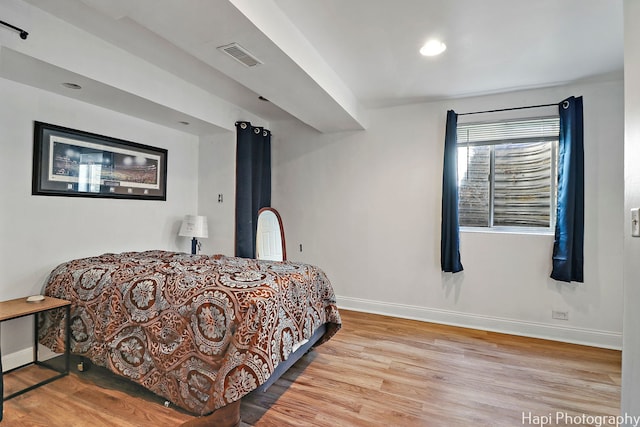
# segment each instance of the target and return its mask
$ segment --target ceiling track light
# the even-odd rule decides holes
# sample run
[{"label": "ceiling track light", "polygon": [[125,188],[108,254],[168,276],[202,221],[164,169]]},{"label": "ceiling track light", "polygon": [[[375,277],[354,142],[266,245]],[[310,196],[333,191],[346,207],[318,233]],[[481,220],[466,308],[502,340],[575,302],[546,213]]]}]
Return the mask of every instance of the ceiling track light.
[{"label": "ceiling track light", "polygon": [[21,39],[26,40],[28,36],[29,33],[24,30],[20,28],[3,21],[0,21],[0,24],[5,26],[18,32]]}]

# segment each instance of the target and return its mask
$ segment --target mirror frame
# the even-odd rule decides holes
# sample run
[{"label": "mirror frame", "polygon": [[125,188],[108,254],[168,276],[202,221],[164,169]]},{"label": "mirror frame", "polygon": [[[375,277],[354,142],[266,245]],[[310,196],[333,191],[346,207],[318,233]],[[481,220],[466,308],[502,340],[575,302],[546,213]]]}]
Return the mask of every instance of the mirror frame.
[{"label": "mirror frame", "polygon": [[[283,262],[287,260],[286,249],[286,244],[284,230],[282,221],[281,217],[279,213],[276,209],[269,207],[263,207],[258,211],[256,223],[256,230],[257,228],[258,220],[262,212],[267,211],[274,213],[277,219],[280,231],[281,240],[282,246],[282,260]],[[257,244],[256,246],[256,259],[257,257]],[[257,243],[257,237],[255,243]]]}]

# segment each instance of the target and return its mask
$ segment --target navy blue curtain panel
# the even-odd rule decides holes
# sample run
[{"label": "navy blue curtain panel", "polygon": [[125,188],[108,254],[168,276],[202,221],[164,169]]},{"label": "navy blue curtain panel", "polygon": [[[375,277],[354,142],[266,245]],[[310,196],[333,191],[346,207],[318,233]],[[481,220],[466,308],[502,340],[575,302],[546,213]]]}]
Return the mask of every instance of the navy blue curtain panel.
[{"label": "navy blue curtain panel", "polygon": [[447,115],[445,142],[442,193],[441,251],[441,265],[442,271],[455,273],[463,270],[459,249],[458,193],[457,172],[457,142],[456,138],[457,126],[457,114],[452,110],[448,110]]},{"label": "navy blue curtain panel", "polygon": [[556,222],[553,255],[553,266],[551,277],[556,280],[566,282],[583,282],[584,222],[584,162],[583,131],[583,102],[582,97],[570,97],[559,104],[560,132],[559,140],[557,217]]},{"label": "navy blue curtain panel", "polygon": [[236,165],[236,219],[235,242],[235,256],[249,258],[255,258],[255,242],[257,223],[257,215],[259,210],[264,207],[270,207],[271,201],[271,132],[261,127],[254,127],[248,122],[236,122],[237,138]]}]

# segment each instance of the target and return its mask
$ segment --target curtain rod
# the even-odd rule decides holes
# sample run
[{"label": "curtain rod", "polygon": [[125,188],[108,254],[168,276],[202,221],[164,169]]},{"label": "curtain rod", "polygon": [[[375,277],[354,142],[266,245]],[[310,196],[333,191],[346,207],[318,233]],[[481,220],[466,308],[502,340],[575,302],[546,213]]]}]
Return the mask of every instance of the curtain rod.
[{"label": "curtain rod", "polygon": [[555,106],[559,105],[556,103],[552,103],[554,104],[545,104],[530,106],[515,107],[509,108],[490,110],[481,111],[473,112],[461,113],[457,114],[458,116],[478,114],[485,113],[501,112],[506,111],[526,109],[533,108],[539,108],[544,107]]},{"label": "curtain rod", "polygon": [[19,34],[20,38],[24,40],[28,38],[27,37],[29,33],[24,30],[20,28],[3,21],[0,21],[0,24],[19,32]]}]

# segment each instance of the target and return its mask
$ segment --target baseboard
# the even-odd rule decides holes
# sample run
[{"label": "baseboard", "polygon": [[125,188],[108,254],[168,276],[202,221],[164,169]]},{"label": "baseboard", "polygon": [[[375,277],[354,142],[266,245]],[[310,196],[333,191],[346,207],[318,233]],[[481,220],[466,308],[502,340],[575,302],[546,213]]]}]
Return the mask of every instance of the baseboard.
[{"label": "baseboard", "polygon": [[622,350],[622,333],[563,326],[532,322],[445,310],[347,297],[337,296],[338,307],[344,309],[416,320],[503,333],[551,340],[617,350]]},{"label": "baseboard", "polygon": [[[613,332],[571,327],[563,327],[554,325],[488,316],[471,314],[447,310],[437,309],[340,296],[337,296],[338,306],[343,309],[436,323],[530,337],[618,350],[622,350],[622,334]],[[26,364],[33,360],[33,351],[30,347],[19,351],[2,356],[2,366],[4,371]],[[58,355],[46,347],[40,346],[39,359],[44,360]]]},{"label": "baseboard", "polygon": [[33,351],[31,347],[25,349],[2,356],[2,365],[3,371],[7,371],[23,365],[33,360]]},{"label": "baseboard", "polygon": [[[26,364],[33,361],[33,347],[29,347],[24,349],[2,356],[2,370],[7,371]],[[39,345],[39,360],[43,361],[61,355],[51,351],[46,347]]]}]

